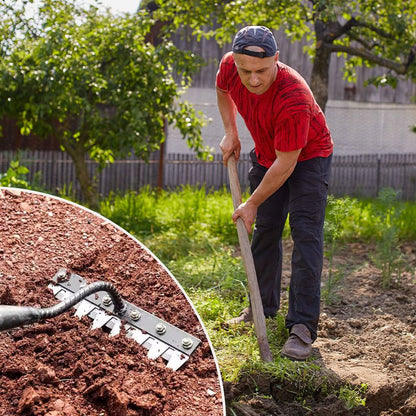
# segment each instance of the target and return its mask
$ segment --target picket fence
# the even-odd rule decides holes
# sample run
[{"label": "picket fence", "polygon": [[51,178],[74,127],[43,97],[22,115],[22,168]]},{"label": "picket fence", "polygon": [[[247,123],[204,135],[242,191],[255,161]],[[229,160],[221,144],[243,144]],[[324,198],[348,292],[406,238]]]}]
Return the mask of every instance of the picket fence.
[{"label": "picket fence", "polygon": [[[212,161],[203,161],[190,154],[165,154],[161,168],[158,154],[153,154],[148,162],[131,157],[127,159],[117,160],[98,174],[98,189],[101,196],[106,196],[111,192],[123,192],[129,190],[137,190],[145,186],[156,187],[161,185],[166,189],[176,188],[184,185],[203,186],[207,189],[218,189],[228,184],[227,169],[223,166],[221,155],[215,154]],[[416,154],[381,154],[379,155],[363,155],[341,156],[334,155],[329,186],[330,193],[336,196],[376,196],[381,188],[389,187],[399,191],[402,200],[416,200]],[[76,180],[75,171],[72,161],[66,154],[58,151],[22,151],[18,152],[4,151],[0,153],[0,174],[6,172],[12,160],[19,159],[20,163],[29,169],[28,180],[37,183],[45,190],[56,193],[71,191],[76,198],[82,201],[82,196]],[[239,176],[242,189],[248,189],[248,171],[250,167],[249,154],[242,154],[238,166]],[[96,167],[95,163],[87,160],[90,172],[93,176]]]}]

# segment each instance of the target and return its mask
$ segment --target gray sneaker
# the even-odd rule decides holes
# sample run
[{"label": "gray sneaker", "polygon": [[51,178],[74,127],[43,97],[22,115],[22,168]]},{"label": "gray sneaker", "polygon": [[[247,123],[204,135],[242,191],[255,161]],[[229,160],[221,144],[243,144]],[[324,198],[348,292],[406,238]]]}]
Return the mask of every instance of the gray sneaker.
[{"label": "gray sneaker", "polygon": [[237,326],[243,323],[244,324],[251,324],[253,321],[252,311],[251,307],[246,307],[248,308],[244,308],[240,315],[225,322],[226,327],[227,326]]},{"label": "gray sneaker", "polygon": [[307,327],[303,324],[295,324],[291,329],[289,337],[282,349],[281,354],[284,357],[297,361],[303,361],[310,357],[312,349],[312,341],[310,332]]}]

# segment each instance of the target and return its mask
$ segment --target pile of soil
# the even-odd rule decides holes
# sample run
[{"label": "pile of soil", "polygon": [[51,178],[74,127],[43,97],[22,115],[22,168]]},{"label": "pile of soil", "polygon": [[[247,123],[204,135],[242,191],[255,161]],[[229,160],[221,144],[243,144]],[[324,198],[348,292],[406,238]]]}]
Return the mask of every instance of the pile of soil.
[{"label": "pile of soil", "polygon": [[147,357],[147,350],[122,333],[113,338],[103,329],[91,330],[91,318],[85,317],[79,320],[72,310],[44,322],[11,330],[0,332],[0,416],[22,415],[65,416],[85,415],[96,416],[162,415],[167,416],[224,415],[222,387],[215,359],[204,329],[188,299],[166,268],[142,245],[128,234],[104,218],[80,206],[47,195],[0,187],[0,305],[25,305],[44,308],[58,303],[47,284],[61,267],[79,275],[89,283],[100,280],[112,282],[124,299],[193,335],[202,341],[185,365],[176,371],[170,370],[162,359],[152,360]]},{"label": "pile of soil", "polygon": [[[311,395],[304,391],[305,386],[302,381],[274,380],[264,375],[251,374],[234,384],[225,384],[226,403],[237,416],[255,415],[284,416],[349,416],[416,416],[416,242],[410,242],[400,248],[406,257],[409,270],[403,272],[400,276],[394,275],[390,289],[383,289],[381,271],[373,266],[371,260],[376,248],[372,245],[350,244],[340,249],[334,260],[334,266],[343,276],[339,287],[333,290],[334,300],[330,305],[322,304],[318,338],[314,344],[312,362],[318,366],[312,389],[316,389]],[[356,388],[362,388],[363,383],[368,386],[365,395],[365,405],[348,409],[344,401],[335,395],[328,396],[326,390],[319,387],[329,383],[334,390],[347,383]],[[282,293],[283,303],[287,302],[286,296],[290,275],[291,242],[286,241]],[[328,263],[323,270],[323,283],[328,275]]]}]

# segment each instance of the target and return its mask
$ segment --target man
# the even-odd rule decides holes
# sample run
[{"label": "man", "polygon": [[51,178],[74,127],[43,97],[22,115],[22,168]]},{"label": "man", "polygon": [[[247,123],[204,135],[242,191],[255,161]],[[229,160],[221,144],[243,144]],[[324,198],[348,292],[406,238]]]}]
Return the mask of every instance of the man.
[{"label": "man", "polygon": [[[235,36],[231,52],[224,55],[217,74],[216,83],[218,105],[224,126],[225,134],[220,144],[225,165],[232,154],[239,159],[241,147],[236,124],[236,112],[240,113],[254,141],[255,149],[251,152],[252,166],[249,173],[251,196],[235,210],[232,217],[235,222],[238,217],[242,218],[248,233],[255,222],[251,245],[265,316],[274,316],[279,308],[282,265],[282,250],[281,237],[288,214],[294,246],[292,256],[292,271],[289,293],[289,308],[285,323],[290,335],[282,350],[282,355],[294,360],[304,360],[310,356],[312,343],[316,339],[320,307],[320,284],[323,260],[323,230],[329,173],[333,144],[324,116],[305,80],[293,69],[278,61],[279,54],[275,38],[270,30],[261,26],[249,26],[240,30]],[[251,307],[245,309],[239,317],[231,320],[230,324],[252,321]]]}]

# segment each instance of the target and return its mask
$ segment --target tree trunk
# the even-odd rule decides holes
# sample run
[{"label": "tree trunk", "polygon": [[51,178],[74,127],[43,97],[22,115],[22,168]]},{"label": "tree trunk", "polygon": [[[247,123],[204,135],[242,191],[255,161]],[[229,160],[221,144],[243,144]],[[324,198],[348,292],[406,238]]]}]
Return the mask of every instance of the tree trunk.
[{"label": "tree trunk", "polygon": [[314,93],[317,102],[324,113],[328,99],[329,69],[330,64],[331,50],[324,46],[328,43],[332,43],[334,39],[334,30],[339,27],[337,22],[332,22],[326,23],[319,19],[316,19],[314,25],[316,40],[315,57],[314,59],[310,84],[312,92]]},{"label": "tree trunk", "polygon": [[79,183],[81,190],[83,196],[88,207],[93,210],[98,211],[99,209],[99,198],[97,190],[96,185],[92,179],[91,181],[88,170],[85,157],[86,157],[86,151],[82,145],[73,147],[62,145],[71,158],[74,164],[77,179]]},{"label": "tree trunk", "polygon": [[324,113],[328,99],[329,70],[330,62],[331,51],[325,48],[324,43],[318,41],[316,46],[315,57],[312,70],[311,79],[310,83],[311,89],[314,94],[316,100]]}]

